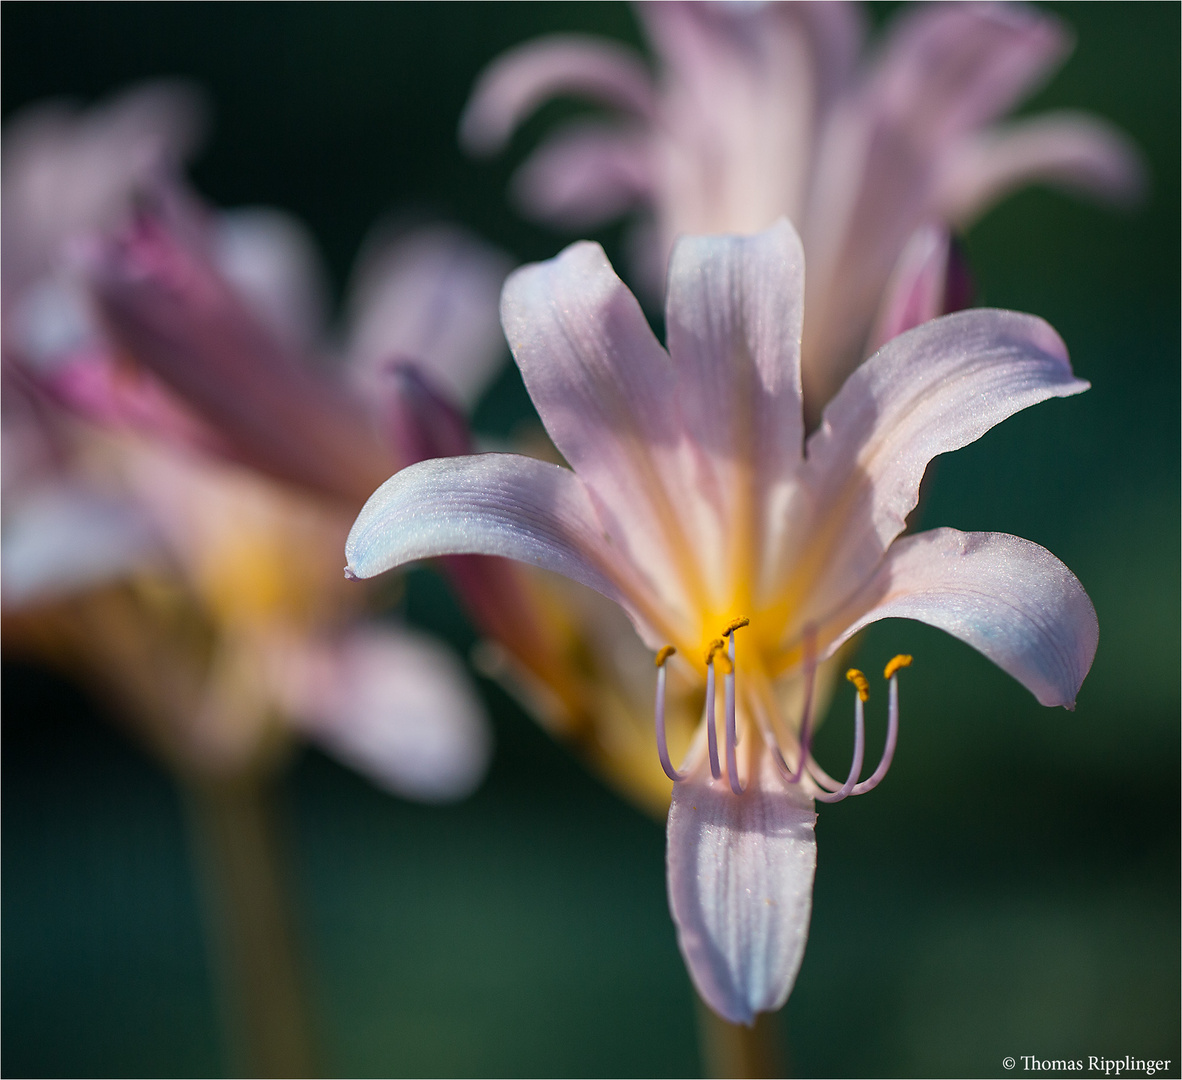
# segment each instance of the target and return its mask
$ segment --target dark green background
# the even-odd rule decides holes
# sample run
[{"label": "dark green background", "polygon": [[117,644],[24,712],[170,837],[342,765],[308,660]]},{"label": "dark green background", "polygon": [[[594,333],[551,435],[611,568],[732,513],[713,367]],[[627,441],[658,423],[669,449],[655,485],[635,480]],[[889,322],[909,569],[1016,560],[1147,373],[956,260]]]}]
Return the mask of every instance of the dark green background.
[{"label": "dark green background", "polygon": [[[1001,1075],[1004,1056],[1179,1058],[1179,515],[1178,4],[1056,6],[1079,33],[1075,56],[1027,109],[1067,106],[1092,109],[1128,130],[1149,158],[1154,190],[1141,210],[1123,215],[1032,189],[991,212],[966,238],[984,303],[1038,312],[1060,330],[1092,392],[1022,414],[940,465],[923,524],[1007,530],[1047,545],[1076,571],[1097,604],[1100,649],[1075,713],[1046,710],[971,650],[913,623],[883,623],[866,636],[864,666],[909,650],[901,747],[890,779],[871,796],[821,811],[814,925],[801,974],[782,1021],[800,1075]],[[690,992],[665,906],[662,830],[593,782],[492,685],[483,685],[500,737],[492,775],[473,800],[439,811],[390,799],[312,750],[300,756],[285,783],[286,833],[324,1061],[331,1073],[362,1075],[693,1075],[699,1068]],[[473,164],[455,149],[455,122],[476,72],[502,48],[545,30],[588,29],[638,40],[631,12],[619,5],[6,4],[3,10],[3,113],[49,94],[92,100],[139,77],[185,74],[206,86],[216,114],[211,138],[193,173],[199,189],[218,204],[274,203],[303,217],[320,240],[339,290],[363,233],[379,214],[412,205],[464,221],[526,260],[549,256],[565,240],[517,219],[502,194],[513,162],[570,106],[549,105],[501,161]],[[225,1070],[180,802],[168,779],[77,691],[30,668],[7,666],[4,679],[3,893],[3,1070],[6,1075],[200,1075]],[[407,592],[408,615],[466,645],[472,637],[435,578],[417,572]],[[484,402],[477,419],[485,432],[505,433],[529,408],[511,371]],[[837,769],[850,737],[843,722],[824,728],[819,753]]]}]

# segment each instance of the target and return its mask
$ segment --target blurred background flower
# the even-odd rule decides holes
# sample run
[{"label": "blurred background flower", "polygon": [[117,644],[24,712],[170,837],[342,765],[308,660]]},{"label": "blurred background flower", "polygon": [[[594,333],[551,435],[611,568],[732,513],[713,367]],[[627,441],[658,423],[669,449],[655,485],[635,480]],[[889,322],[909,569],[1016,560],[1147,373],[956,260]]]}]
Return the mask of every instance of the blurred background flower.
[{"label": "blurred background flower", "polygon": [[[984,303],[1039,313],[1065,336],[1076,370],[1096,387],[1070,410],[1047,408],[1030,424],[1018,418],[942,467],[921,524],[999,528],[1038,540],[1070,564],[1094,598],[1104,633],[1076,714],[1050,717],[964,649],[898,623],[862,644],[867,669],[901,648],[924,655],[924,677],[909,681],[907,740],[876,800],[825,815],[813,934],[796,992],[782,1015],[797,1072],[991,1075],[1016,1044],[1077,1056],[1098,1042],[1144,1056],[1178,1057],[1177,924],[1178,507],[1176,203],[1178,111],[1177,8],[1062,7],[1078,45],[1058,76],[1026,108],[1086,108],[1124,129],[1147,155],[1153,190],[1142,212],[1119,217],[1040,190],[1013,196],[969,228],[963,240]],[[302,753],[285,783],[300,925],[309,943],[312,998],[328,1071],[363,1073],[695,1073],[692,1000],[665,909],[660,830],[591,781],[490,683],[483,686],[502,747],[488,782],[470,803],[436,812],[382,796],[315,751]],[[218,205],[276,204],[307,222],[328,255],[330,296],[342,297],[350,263],[375,219],[410,200],[470,226],[521,260],[550,257],[565,240],[507,213],[503,193],[514,164],[577,106],[554,102],[522,130],[509,155],[486,166],[466,161],[454,144],[456,121],[477,75],[501,51],[545,32],[591,32],[644,48],[634,17],[625,6],[464,8],[460,19],[430,7],[5,9],[5,118],[28,103],[66,92],[92,103],[133,80],[173,72],[200,80],[216,108],[217,138],[193,170],[198,187]],[[93,707],[42,670],[18,663],[5,671],[5,1069],[29,1074],[213,1072],[222,1067],[193,892],[184,865],[180,808],[154,766],[108,730],[81,720]],[[414,571],[399,605],[406,620],[467,648],[475,639],[438,574]],[[486,440],[508,440],[533,420],[519,380],[505,370],[474,408],[475,430]],[[841,724],[820,733],[825,761],[849,754]],[[625,232],[614,226],[596,235],[621,266]]]}]

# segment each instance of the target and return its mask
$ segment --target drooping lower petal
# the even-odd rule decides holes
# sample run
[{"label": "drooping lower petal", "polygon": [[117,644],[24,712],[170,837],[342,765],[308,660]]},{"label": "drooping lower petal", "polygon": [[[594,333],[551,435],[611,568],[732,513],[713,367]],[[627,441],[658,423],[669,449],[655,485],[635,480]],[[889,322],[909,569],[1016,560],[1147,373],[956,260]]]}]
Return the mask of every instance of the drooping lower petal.
[{"label": "drooping lower petal", "polygon": [[1098,640],[1097,614],[1081,584],[1064,564],[1040,545],[1003,533],[965,533],[946,527],[899,539],[892,545],[875,579],[859,599],[871,605],[838,639],[838,644],[874,621],[886,618],[910,618],[936,626],[972,646],[1028,688],[1042,705],[1073,708],[1077,692],[1091,666]]},{"label": "drooping lower petal", "polygon": [[757,1013],[778,1009],[786,1000],[799,970],[808,934],[816,856],[813,802],[799,787],[783,784],[766,749],[759,747],[745,793],[736,797],[725,779],[712,782],[704,752],[690,779],[674,785],[667,832],[667,862],[669,901],[682,953],[699,994],[717,1013],[733,1023],[752,1024]]},{"label": "drooping lower petal", "polygon": [[130,500],[91,490],[78,483],[52,482],[6,508],[2,550],[2,575],[5,606],[16,608],[51,600],[123,577],[147,563],[163,561],[160,539],[143,509]]},{"label": "drooping lower petal", "polygon": [[394,794],[427,802],[443,802],[468,796],[483,777],[492,750],[491,729],[469,677],[456,658],[433,640],[408,631],[370,625],[353,630],[338,641],[299,641],[283,651],[273,673],[282,678],[283,698],[299,727],[337,757]]}]

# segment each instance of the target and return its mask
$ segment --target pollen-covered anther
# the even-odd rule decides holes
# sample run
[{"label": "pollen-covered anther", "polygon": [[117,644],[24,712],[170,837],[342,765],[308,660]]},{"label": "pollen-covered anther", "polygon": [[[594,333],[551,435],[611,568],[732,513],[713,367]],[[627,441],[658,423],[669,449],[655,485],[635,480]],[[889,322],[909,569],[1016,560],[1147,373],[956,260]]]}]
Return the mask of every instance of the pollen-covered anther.
[{"label": "pollen-covered anther", "polygon": [[654,663],[657,668],[663,668],[668,659],[676,654],[676,648],[671,645],[666,645],[661,648],[654,659]]},{"label": "pollen-covered anther", "polygon": [[726,643],[721,637],[711,642],[706,652],[705,661],[707,666],[717,663],[725,676],[733,672],[733,664],[725,651]]},{"label": "pollen-covered anther", "polygon": [[864,703],[869,700],[869,684],[863,672],[857,669],[851,668],[846,673],[846,679],[854,685],[859,699]]},{"label": "pollen-covered anther", "polygon": [[913,658],[910,654],[898,654],[889,661],[884,670],[883,678],[889,680],[896,674],[899,669],[911,666]]},{"label": "pollen-covered anther", "polygon": [[738,617],[727,624],[722,633],[723,638],[729,637],[737,629],[749,626],[751,620],[747,617]]}]

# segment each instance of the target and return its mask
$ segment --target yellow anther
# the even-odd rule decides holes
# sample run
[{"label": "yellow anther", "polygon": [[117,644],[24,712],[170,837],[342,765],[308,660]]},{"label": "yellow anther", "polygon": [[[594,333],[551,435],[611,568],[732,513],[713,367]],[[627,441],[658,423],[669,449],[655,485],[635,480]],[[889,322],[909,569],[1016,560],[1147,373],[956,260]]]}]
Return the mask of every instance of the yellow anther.
[{"label": "yellow anther", "polygon": [[676,653],[676,649],[671,645],[666,645],[660,649],[655,658],[655,666],[658,668],[662,667],[670,657]]},{"label": "yellow anther", "polygon": [[734,666],[728,655],[724,652],[719,652],[714,659],[714,663],[724,676],[729,675],[734,671]]},{"label": "yellow anther", "polygon": [[907,654],[899,654],[889,661],[884,670],[884,679],[889,680],[901,668],[909,667],[912,663],[913,657]]},{"label": "yellow anther", "polygon": [[717,653],[725,648],[725,641],[721,638],[717,638],[710,643],[705,654],[705,661],[708,666],[711,663]]},{"label": "yellow anther", "polygon": [[746,616],[732,620],[723,630],[722,635],[725,638],[738,629],[749,625],[750,621]]},{"label": "yellow anther", "polygon": [[846,672],[846,679],[854,685],[857,691],[859,697],[862,702],[868,701],[869,695],[869,685],[862,671],[851,668]]}]

